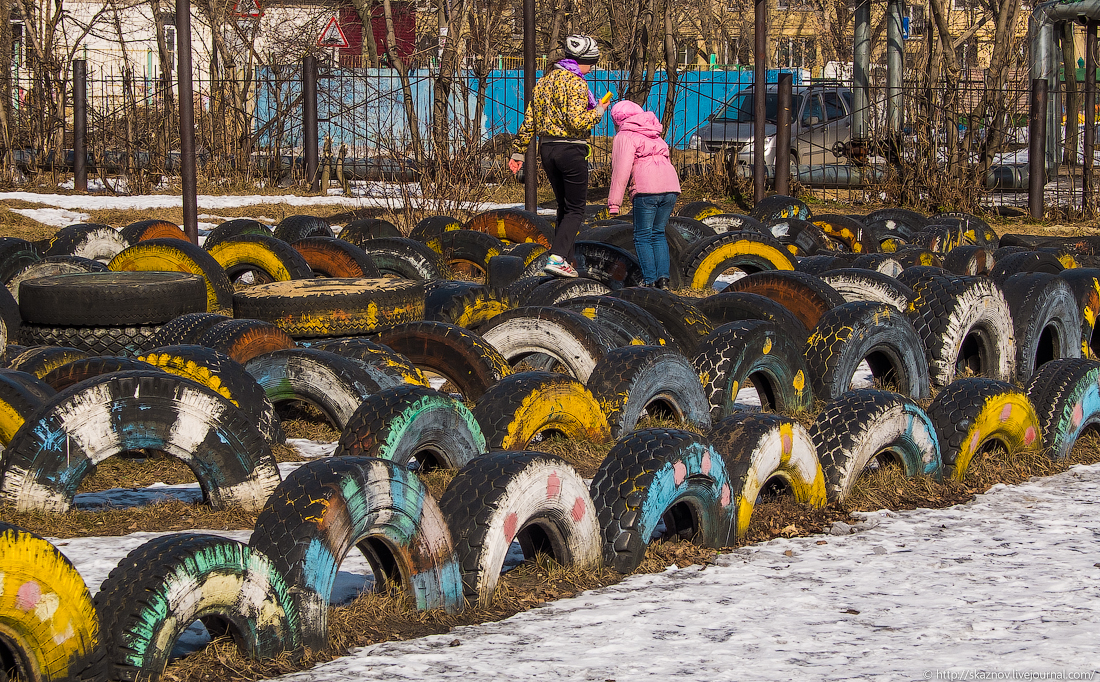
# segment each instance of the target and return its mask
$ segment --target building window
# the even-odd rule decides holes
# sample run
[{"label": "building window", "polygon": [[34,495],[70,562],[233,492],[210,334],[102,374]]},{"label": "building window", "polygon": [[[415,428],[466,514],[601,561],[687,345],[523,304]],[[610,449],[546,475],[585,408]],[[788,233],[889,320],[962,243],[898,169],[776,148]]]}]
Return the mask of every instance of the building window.
[{"label": "building window", "polygon": [[978,48],[976,39],[971,38],[956,48],[956,56],[960,69],[978,68]]},{"label": "building window", "polygon": [[925,35],[925,8],[922,4],[909,7],[909,37]]},{"label": "building window", "polygon": [[782,11],[811,11],[814,9],[809,0],[776,0],[776,9]]},{"label": "building window", "polygon": [[817,59],[816,42],[815,38],[795,37],[796,38],[782,37],[777,39],[776,52],[776,67],[781,68],[814,68]]}]

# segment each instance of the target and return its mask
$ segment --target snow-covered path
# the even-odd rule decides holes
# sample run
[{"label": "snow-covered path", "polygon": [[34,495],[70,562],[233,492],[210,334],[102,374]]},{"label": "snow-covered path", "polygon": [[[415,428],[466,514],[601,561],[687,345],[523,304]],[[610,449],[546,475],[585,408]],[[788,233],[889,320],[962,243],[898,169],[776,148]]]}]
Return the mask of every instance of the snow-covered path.
[{"label": "snow-covered path", "polygon": [[936,670],[1093,672],[1100,661],[1100,464],[1014,487],[998,486],[970,504],[941,510],[918,510],[895,515],[869,515],[858,534],[774,540],[720,557],[719,565],[631,577],[623,583],[550,604],[497,623],[459,628],[446,635],[376,645],[308,671],[280,678],[281,682],[330,682],[369,679],[418,680],[756,680],[945,679]]}]

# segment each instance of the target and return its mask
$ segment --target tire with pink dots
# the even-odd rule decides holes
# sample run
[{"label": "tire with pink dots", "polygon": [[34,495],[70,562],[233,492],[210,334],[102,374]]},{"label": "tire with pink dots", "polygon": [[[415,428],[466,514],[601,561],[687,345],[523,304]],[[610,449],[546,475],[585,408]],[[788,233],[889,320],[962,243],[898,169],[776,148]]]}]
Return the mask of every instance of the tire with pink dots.
[{"label": "tire with pink dots", "polygon": [[1043,441],[1052,457],[1060,459],[1069,455],[1079,437],[1090,427],[1094,428],[1100,425],[1100,362],[1082,358],[1054,360],[1043,364],[1028,383],[1027,393],[1040,420]]},{"label": "tire with pink dots", "polygon": [[599,526],[587,486],[571,465],[558,457],[540,452],[498,451],[474,459],[459,471],[440,500],[440,508],[450,530],[467,600],[471,604],[490,605],[506,558],[514,540],[519,543],[525,560],[533,560],[539,553],[551,555],[558,564],[568,567],[593,568],[601,564]]},{"label": "tire with pink dots", "polygon": [[735,540],[733,490],[723,458],[705,437],[685,430],[663,429],[646,429],[633,432],[617,442],[605,458],[590,487],[599,520],[604,562],[620,573],[629,573],[640,565],[650,542],[657,538],[688,539],[707,547],[729,546]]}]

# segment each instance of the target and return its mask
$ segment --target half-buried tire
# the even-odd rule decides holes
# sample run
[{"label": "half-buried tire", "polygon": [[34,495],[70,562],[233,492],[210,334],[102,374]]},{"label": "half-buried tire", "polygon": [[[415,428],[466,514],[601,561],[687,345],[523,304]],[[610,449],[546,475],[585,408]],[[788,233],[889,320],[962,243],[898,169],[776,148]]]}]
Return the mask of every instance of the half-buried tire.
[{"label": "half-buried tire", "polygon": [[591,392],[575,379],[562,374],[538,371],[514,374],[501,380],[481,397],[472,412],[480,425],[490,450],[525,450],[536,436],[557,433],[569,438],[600,442],[611,438],[607,420]]},{"label": "half-buried tire", "polygon": [[466,400],[477,401],[486,390],[513,372],[506,358],[486,340],[474,333],[460,327],[440,322],[417,322],[388,329],[377,336],[377,341],[406,357],[416,366],[436,374],[452,383]]},{"label": "half-buried tire", "polygon": [[1100,362],[1083,359],[1065,359],[1048,362],[1036,372],[1027,386],[1028,397],[1040,419],[1043,441],[1053,457],[1059,459],[1067,457],[1078,439],[1086,430],[1095,429],[1100,425]]}]

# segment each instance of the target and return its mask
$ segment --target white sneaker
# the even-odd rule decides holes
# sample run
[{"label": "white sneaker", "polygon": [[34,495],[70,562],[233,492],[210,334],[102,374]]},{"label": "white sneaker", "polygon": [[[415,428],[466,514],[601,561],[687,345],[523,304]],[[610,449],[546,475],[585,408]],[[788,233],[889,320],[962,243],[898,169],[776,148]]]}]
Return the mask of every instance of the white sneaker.
[{"label": "white sneaker", "polygon": [[579,276],[576,270],[564,259],[556,255],[550,256],[546,265],[544,266],[543,271],[552,275],[561,277],[576,278]]}]

